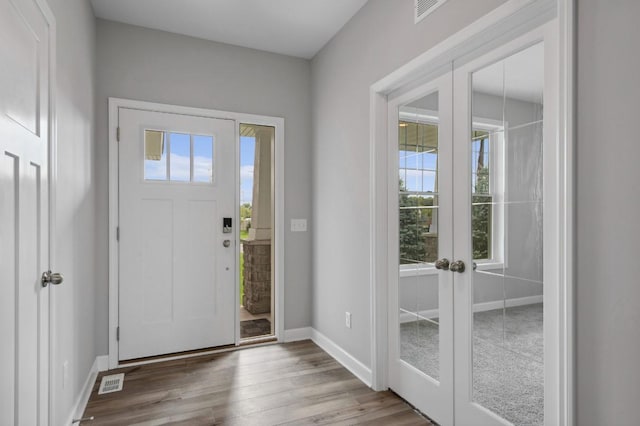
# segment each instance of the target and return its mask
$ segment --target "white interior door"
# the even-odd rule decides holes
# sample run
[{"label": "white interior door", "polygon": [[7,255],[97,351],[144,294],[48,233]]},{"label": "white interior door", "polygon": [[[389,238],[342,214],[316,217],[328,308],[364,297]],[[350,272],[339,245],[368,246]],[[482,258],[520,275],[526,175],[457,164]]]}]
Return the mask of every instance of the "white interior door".
[{"label": "white interior door", "polygon": [[558,287],[558,248],[553,237],[558,230],[557,205],[557,65],[553,26],[549,24],[463,65],[453,64],[451,72],[389,101],[389,189],[389,252],[399,254],[390,260],[389,293],[389,387],[442,425],[539,425],[556,423],[558,408]]},{"label": "white interior door", "polygon": [[558,294],[555,278],[558,269],[557,254],[553,236],[557,234],[556,200],[557,102],[555,43],[549,40],[551,27],[547,26],[524,36],[454,71],[454,227],[454,258],[467,266],[463,272],[454,274],[455,350],[455,411],[456,425],[535,425],[556,424],[557,396],[554,389],[558,379],[556,342]]},{"label": "white interior door", "polygon": [[0,378],[0,425],[48,425],[49,290],[41,284],[41,273],[48,269],[49,258],[48,163],[49,127],[49,31],[47,22],[36,2],[32,0],[12,1],[0,1],[0,55],[3,59],[0,69],[0,260],[3,276],[0,286]]},{"label": "white interior door", "polygon": [[235,307],[236,241],[233,226],[236,222],[236,158],[234,121],[121,108],[119,112],[120,141],[119,146],[119,359],[124,360],[230,344],[235,342]]},{"label": "white interior door", "polygon": [[398,255],[390,259],[389,294],[389,387],[442,425],[453,424],[453,275],[436,262],[452,258],[453,251],[452,202],[452,111],[451,74],[447,74],[389,103],[389,156],[396,163],[390,168],[389,185],[396,190],[389,198],[389,232],[396,238],[390,238],[389,251]]}]

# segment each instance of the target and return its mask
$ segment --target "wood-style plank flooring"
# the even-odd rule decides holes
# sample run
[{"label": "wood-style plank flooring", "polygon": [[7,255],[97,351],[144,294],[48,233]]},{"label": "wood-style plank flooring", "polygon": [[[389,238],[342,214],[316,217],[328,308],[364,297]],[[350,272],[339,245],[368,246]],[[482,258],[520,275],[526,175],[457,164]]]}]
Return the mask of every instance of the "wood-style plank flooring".
[{"label": "wood-style plank flooring", "polygon": [[[119,369],[103,373],[98,377],[83,417],[95,416],[95,420],[83,425],[283,425],[327,424],[336,425],[433,425],[429,421],[414,412],[410,406],[391,392],[374,392],[310,340],[292,343],[249,348],[219,354]],[[97,394],[102,375],[111,374],[125,372],[123,391],[102,395]]]}]

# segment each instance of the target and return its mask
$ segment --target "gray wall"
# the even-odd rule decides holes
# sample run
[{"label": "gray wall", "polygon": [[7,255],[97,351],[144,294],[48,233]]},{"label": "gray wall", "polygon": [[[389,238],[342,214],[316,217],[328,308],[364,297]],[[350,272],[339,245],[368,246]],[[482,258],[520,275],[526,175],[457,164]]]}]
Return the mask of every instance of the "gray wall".
[{"label": "gray wall", "polygon": [[[104,354],[108,351],[107,221],[108,201],[108,97],[117,97],[162,103],[283,117],[285,122],[285,224],[292,218],[311,218],[310,131],[310,62],[305,60],[122,24],[101,20],[97,20],[97,155],[101,160],[98,164],[98,184],[100,191],[97,239],[101,256],[97,314],[99,351]],[[311,233],[291,233],[285,225],[285,325],[286,329],[309,326],[311,322]]]},{"label": "gray wall", "polygon": [[[313,171],[313,326],[364,364],[370,366],[369,218],[369,88],[371,84],[461,29],[500,4],[501,0],[466,1],[462,0],[450,0],[416,26],[413,20],[414,1],[410,0],[370,0],[322,50],[312,61],[313,147],[312,151]],[[347,329],[344,324],[345,311],[352,312],[352,329]]]},{"label": "gray wall", "polygon": [[578,0],[577,161],[577,303],[577,424],[583,426],[611,424],[622,425],[637,425],[640,388],[640,262],[637,257],[640,252],[640,180],[638,128],[640,89],[640,57],[639,53],[640,37],[640,3],[636,0]]},{"label": "gray wall", "polygon": [[[103,254],[97,251],[96,229],[102,231],[103,225],[96,203],[98,193],[103,194],[104,188],[97,186],[97,160],[94,133],[95,77],[95,21],[91,7],[86,0],[48,0],[57,21],[57,90],[56,97],[57,119],[58,166],[56,222],[58,228],[53,236],[54,246],[53,268],[66,276],[63,285],[52,288],[52,321],[51,388],[53,425],[62,425],[66,421],[81,390],[96,356],[104,353],[96,335],[100,331],[95,316],[97,288],[107,282],[104,271],[96,266],[104,262]],[[68,383],[63,387],[63,364],[68,361]]]}]

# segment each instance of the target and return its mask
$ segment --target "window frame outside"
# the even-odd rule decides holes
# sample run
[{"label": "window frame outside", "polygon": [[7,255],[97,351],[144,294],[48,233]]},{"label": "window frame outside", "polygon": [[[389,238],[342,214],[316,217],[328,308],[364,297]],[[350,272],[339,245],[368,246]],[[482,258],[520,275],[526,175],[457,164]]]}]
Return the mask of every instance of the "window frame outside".
[{"label": "window frame outside", "polygon": [[[501,269],[507,266],[506,255],[507,251],[506,246],[507,242],[505,236],[506,212],[504,205],[506,191],[505,135],[506,123],[496,120],[476,117],[472,124],[472,130],[486,131],[489,135],[489,160],[491,167],[489,176],[491,197],[493,201],[491,208],[491,258],[474,260],[474,269],[483,270]],[[419,124],[439,125],[438,111],[410,107],[417,112],[408,112],[398,111],[398,125],[402,120]],[[434,275],[439,272],[432,263],[426,262],[406,264],[399,264],[399,278],[420,275]],[[433,223],[429,233],[437,233],[437,218],[434,222],[436,231],[432,231]],[[436,168],[436,180],[439,166],[439,156]],[[433,195],[438,196],[439,192],[435,191]]]}]

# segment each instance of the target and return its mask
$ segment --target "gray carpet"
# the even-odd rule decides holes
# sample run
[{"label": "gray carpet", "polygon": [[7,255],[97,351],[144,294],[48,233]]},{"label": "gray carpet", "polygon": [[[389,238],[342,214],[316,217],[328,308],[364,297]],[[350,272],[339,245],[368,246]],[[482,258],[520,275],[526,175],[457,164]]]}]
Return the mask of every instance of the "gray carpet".
[{"label": "gray carpet", "polygon": [[[516,425],[540,425],[544,424],[543,413],[544,388],[543,379],[543,317],[542,304],[534,304],[524,306],[474,313],[474,347],[473,358],[474,374],[473,387],[474,401],[487,408]],[[438,379],[438,324],[423,320],[401,324],[401,358],[432,377]]]}]

